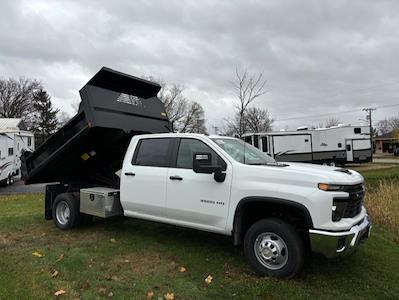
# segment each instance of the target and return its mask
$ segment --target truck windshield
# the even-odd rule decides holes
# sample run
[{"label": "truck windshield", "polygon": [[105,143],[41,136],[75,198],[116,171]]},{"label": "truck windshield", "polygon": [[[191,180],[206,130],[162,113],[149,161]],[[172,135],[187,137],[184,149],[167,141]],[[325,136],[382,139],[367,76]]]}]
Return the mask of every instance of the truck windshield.
[{"label": "truck windshield", "polygon": [[250,165],[275,165],[278,163],[274,159],[269,156],[258,149],[247,143],[243,141],[238,139],[228,138],[212,138],[213,141],[226,152],[234,159],[239,162]]}]

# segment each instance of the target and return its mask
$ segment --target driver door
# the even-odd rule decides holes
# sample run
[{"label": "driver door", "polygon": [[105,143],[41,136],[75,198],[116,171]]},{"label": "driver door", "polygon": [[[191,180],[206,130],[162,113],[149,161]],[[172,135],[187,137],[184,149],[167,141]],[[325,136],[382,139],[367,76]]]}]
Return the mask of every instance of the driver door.
[{"label": "driver door", "polygon": [[[167,184],[167,217],[184,226],[200,228],[212,231],[221,232],[225,229],[229,206],[232,175],[231,166],[222,159],[212,148],[202,141],[192,138],[182,138],[180,140],[176,155],[176,164],[172,167],[168,169]],[[222,165],[226,173],[226,177],[224,182],[216,182],[213,174],[201,174],[193,172],[193,154],[198,152],[205,153],[203,152],[211,153],[212,157],[212,164],[217,164]]]}]

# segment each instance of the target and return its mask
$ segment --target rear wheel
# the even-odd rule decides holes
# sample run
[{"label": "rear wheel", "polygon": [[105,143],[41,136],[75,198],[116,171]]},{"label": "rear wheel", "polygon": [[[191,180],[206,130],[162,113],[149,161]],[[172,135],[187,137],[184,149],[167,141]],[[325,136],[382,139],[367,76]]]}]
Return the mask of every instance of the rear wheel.
[{"label": "rear wheel", "polygon": [[59,228],[64,230],[72,228],[78,225],[80,216],[79,207],[79,203],[75,197],[70,193],[62,193],[55,198],[52,209],[52,214],[55,225]]},{"label": "rear wheel", "polygon": [[6,185],[12,185],[13,181],[13,176],[10,174],[9,174],[6,180]]},{"label": "rear wheel", "polygon": [[291,278],[298,274],[302,269],[305,257],[304,243],[295,229],[289,224],[278,219],[265,219],[257,222],[250,227],[245,236],[244,243],[244,251],[246,256],[250,263],[259,274],[263,276],[271,276],[285,278]]}]

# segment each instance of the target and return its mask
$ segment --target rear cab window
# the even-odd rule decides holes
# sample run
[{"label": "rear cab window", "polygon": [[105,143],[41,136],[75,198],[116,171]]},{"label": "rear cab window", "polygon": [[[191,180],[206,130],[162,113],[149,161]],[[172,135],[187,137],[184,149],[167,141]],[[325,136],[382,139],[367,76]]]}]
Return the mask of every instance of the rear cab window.
[{"label": "rear cab window", "polygon": [[172,138],[151,138],[147,139],[142,139],[138,142],[132,161],[132,165],[144,166],[161,167],[168,167],[170,159],[170,151],[172,143]]}]

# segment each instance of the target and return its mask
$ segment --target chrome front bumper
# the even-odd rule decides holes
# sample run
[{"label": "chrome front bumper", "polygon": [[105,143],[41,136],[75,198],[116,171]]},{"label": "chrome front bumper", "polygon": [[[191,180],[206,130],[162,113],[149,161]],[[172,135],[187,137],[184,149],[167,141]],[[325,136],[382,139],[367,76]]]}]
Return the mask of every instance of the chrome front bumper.
[{"label": "chrome front bumper", "polygon": [[328,258],[332,258],[349,254],[353,252],[361,243],[365,241],[369,238],[372,226],[368,216],[366,216],[361,223],[352,227],[349,231],[339,232],[333,232],[321,230],[310,229],[309,232],[311,247],[313,252],[321,253]]}]

